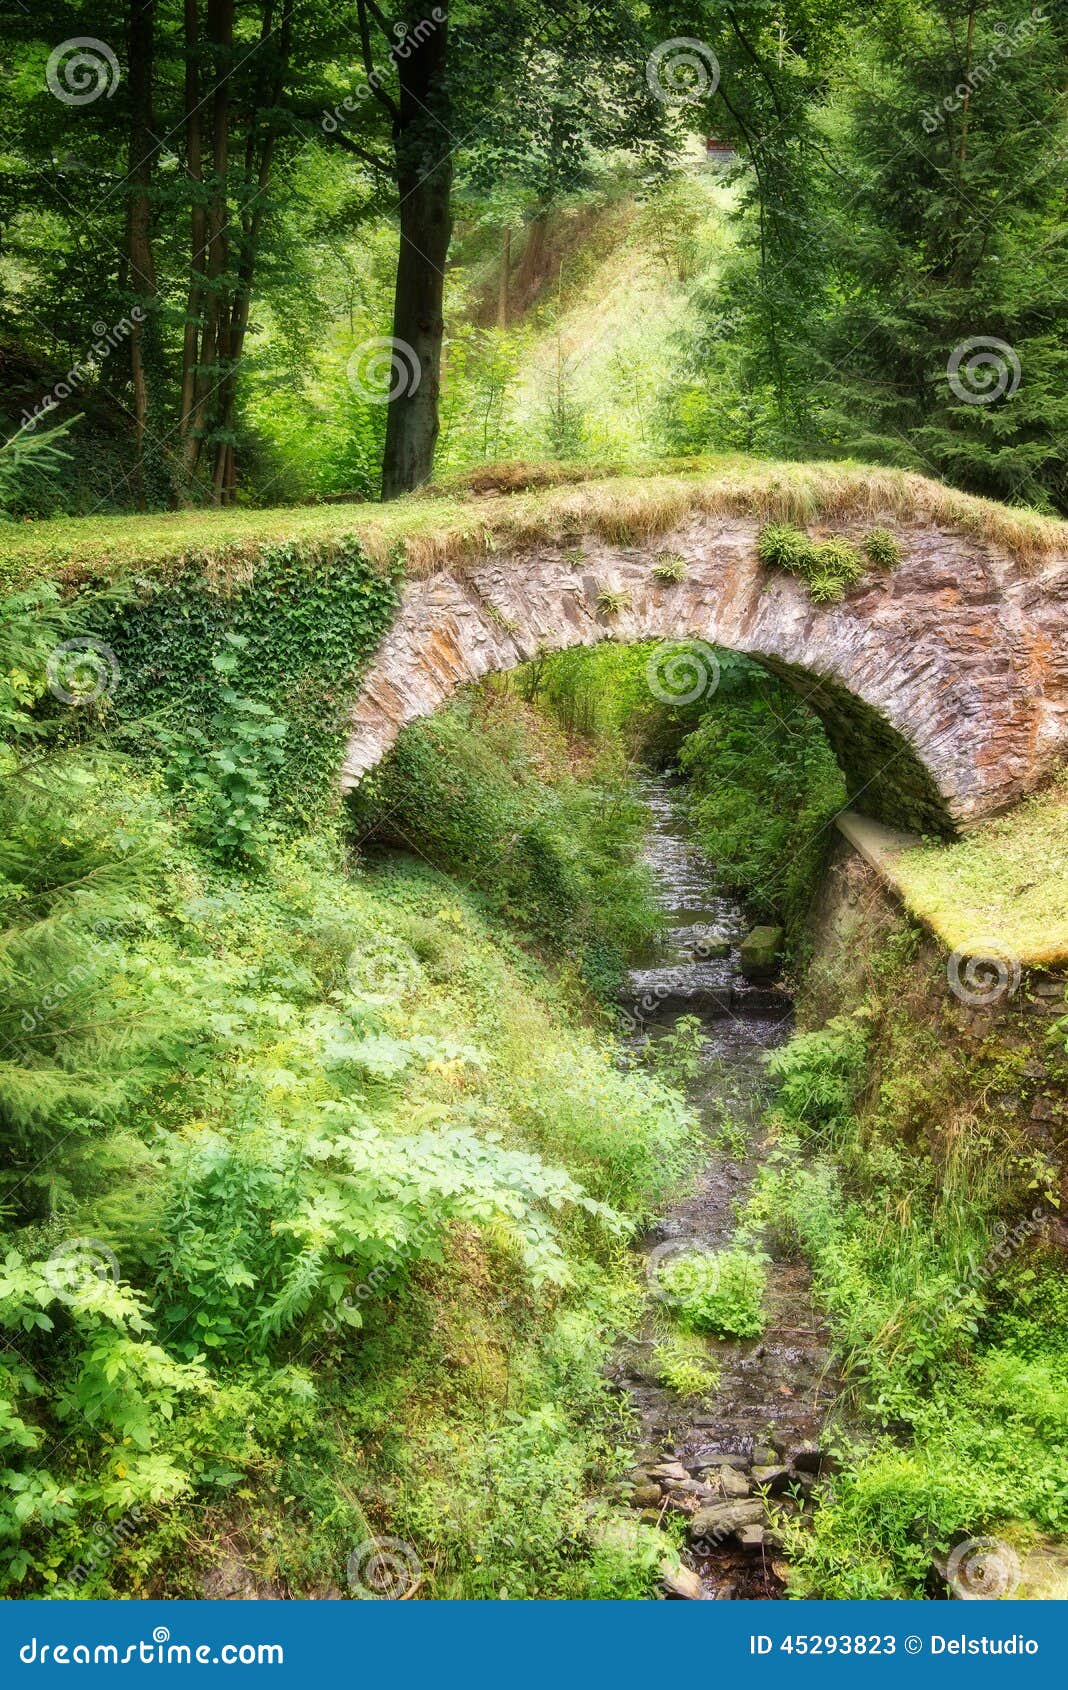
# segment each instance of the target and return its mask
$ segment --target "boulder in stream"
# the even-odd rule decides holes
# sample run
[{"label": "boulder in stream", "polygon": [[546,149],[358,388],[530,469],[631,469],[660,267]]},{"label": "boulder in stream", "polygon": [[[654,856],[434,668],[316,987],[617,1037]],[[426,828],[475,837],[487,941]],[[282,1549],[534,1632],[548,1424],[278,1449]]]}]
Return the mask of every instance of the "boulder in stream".
[{"label": "boulder in stream", "polygon": [[781,927],[769,925],[759,925],[751,930],[742,942],[739,953],[739,964],[741,972],[746,979],[756,982],[772,980],[777,972],[777,960],[782,946],[783,932]]}]

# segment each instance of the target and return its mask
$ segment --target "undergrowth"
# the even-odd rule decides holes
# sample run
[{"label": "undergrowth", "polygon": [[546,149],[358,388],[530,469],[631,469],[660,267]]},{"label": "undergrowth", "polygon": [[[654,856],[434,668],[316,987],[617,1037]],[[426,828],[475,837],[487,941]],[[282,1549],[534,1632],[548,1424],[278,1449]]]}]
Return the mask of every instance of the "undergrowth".
[{"label": "undergrowth", "polygon": [[978,1047],[963,1035],[939,960],[896,930],[874,956],[838,960],[845,974],[866,972],[867,990],[856,1009],[794,1039],[770,1059],[780,1089],[772,1121],[777,1143],[759,1177],[746,1218],[802,1252],[812,1267],[815,1295],[829,1317],[846,1392],[838,1434],[840,1472],[827,1482],[811,1529],[784,1522],[793,1595],[847,1598],[914,1597],[936,1593],[934,1565],[959,1539],[987,1535],[1009,1540],[1022,1553],[1030,1542],[1068,1535],[1068,1499],[1063,1478],[1068,1450],[1068,1300],[1048,1225],[1061,1202],[1054,1148],[1043,1150],[1024,1127],[1035,1087],[1063,1096],[1066,1055],[1056,1025],[1021,1014]]}]

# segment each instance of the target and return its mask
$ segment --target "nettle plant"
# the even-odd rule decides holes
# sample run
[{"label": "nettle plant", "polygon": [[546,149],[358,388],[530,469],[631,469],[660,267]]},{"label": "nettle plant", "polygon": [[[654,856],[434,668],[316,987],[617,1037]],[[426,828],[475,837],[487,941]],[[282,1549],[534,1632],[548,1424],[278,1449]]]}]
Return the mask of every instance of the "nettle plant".
[{"label": "nettle plant", "polygon": [[746,1249],[736,1242],[724,1251],[680,1255],[661,1264],[659,1278],[664,1291],[682,1327],[722,1337],[749,1338],[759,1336],[767,1325],[763,1307],[769,1257],[758,1251]]}]

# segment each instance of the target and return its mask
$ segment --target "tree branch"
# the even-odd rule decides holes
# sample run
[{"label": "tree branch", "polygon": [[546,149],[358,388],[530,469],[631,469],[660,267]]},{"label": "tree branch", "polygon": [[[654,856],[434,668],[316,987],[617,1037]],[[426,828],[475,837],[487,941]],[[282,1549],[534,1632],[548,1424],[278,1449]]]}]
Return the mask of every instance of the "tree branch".
[{"label": "tree branch", "polygon": [[[368,6],[373,4],[373,0],[358,0],[357,7],[360,37],[365,69],[373,96],[388,113],[395,124],[400,122],[400,108],[386,89],[380,86],[380,76],[375,66],[370,37],[370,30],[368,20]],[[387,27],[381,18],[375,7],[376,20],[385,31]]]}]

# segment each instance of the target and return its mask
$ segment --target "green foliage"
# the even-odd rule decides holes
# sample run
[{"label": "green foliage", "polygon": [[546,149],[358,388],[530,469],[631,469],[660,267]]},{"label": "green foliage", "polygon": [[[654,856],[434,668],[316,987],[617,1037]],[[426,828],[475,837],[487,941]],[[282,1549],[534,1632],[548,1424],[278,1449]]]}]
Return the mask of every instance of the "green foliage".
[{"label": "green foliage", "polygon": [[876,568],[888,572],[899,566],[903,555],[902,547],[889,530],[880,527],[867,532],[863,542],[864,550],[870,563]]},{"label": "green foliage", "polygon": [[681,1325],[720,1337],[752,1338],[761,1335],[767,1322],[762,1306],[766,1288],[768,1259],[763,1253],[735,1244],[723,1251],[673,1256],[659,1264],[659,1281]]},{"label": "green foliage", "polygon": [[699,1017],[695,1015],[681,1015],[674,1021],[669,1031],[650,1040],[645,1048],[648,1061],[655,1071],[669,1084],[682,1088],[701,1071],[701,1051],[706,1037]]},{"label": "green foliage", "polygon": [[735,1160],[743,1160],[749,1152],[749,1137],[745,1126],[740,1122],[725,1118],[717,1128],[711,1139],[713,1147],[719,1152]]},{"label": "green foliage", "polygon": [[791,1126],[821,1144],[833,1144],[851,1121],[858,1093],[864,1079],[870,1033],[865,1021],[857,1016],[838,1016],[817,1031],[797,1035],[781,1048],[767,1054],[768,1071],[778,1083],[777,1106]]},{"label": "green foliage", "polygon": [[[208,744],[234,745],[230,726],[215,719],[172,775],[179,827],[166,812],[164,770],[62,744],[73,726],[46,688],[46,662],[73,624],[53,591],[10,599],[0,617],[3,766],[4,1059],[0,1081],[7,1161],[0,1326],[9,1342],[0,1375],[0,1462],[8,1499],[0,1513],[0,1582],[29,1594],[202,1594],[204,1538],[251,1532],[266,1576],[297,1592],[338,1583],[353,1544],[386,1527],[413,1534],[441,1593],[485,1595],[506,1577],[520,1594],[645,1596],[653,1586],[663,1539],[609,1545],[591,1525],[587,1494],[627,1465],[618,1405],[602,1374],[614,1333],[634,1320],[634,1285],[623,1241],[689,1161],[695,1125],[680,1095],[651,1075],[619,1065],[616,1043],[583,1024],[570,975],[554,981],[463,886],[407,858],[348,874],[331,833],[255,829],[256,875],[249,875],[236,780],[265,743],[253,737],[227,770]],[[572,818],[613,841],[599,859],[605,903],[645,896],[631,870],[642,816],[617,785],[593,795],[572,774],[552,728],[532,743],[524,706],[504,737],[528,752],[547,829],[546,876],[530,881],[532,915],[539,910]],[[191,651],[205,652],[195,621],[188,673],[239,726],[273,720],[241,709],[253,642],[229,600],[197,675]],[[501,1483],[489,1491],[478,1477],[501,1459]],[[471,1499],[456,1519],[441,1498]]]},{"label": "green foliage", "polygon": [[830,819],[845,801],[845,783],[819,723],[796,695],[741,659],[722,681],[712,703],[678,749],[679,764],[689,780],[688,802],[699,842],[727,889],[743,894],[757,918],[782,922],[788,950],[796,959],[803,944],[804,925],[828,846]]},{"label": "green foliage", "polygon": [[658,1342],[653,1351],[652,1360],[659,1382],[682,1397],[710,1398],[717,1388],[719,1373],[704,1343],[697,1335],[674,1333]]},{"label": "green foliage", "polygon": [[145,597],[115,612],[102,631],[119,658],[120,678],[112,706],[118,728],[138,755],[153,755],[160,744],[171,783],[187,801],[198,839],[212,839],[224,860],[258,854],[268,813],[290,826],[315,814],[334,782],[357,681],[397,604],[395,587],[368,563],[356,542],[341,542],[326,555],[296,543],[265,548],[249,581],[229,589],[198,576],[145,584]]},{"label": "green foliage", "polygon": [[404,731],[390,760],[363,784],[352,811],[359,838],[415,849],[437,865],[477,885],[482,898],[559,957],[567,957],[595,991],[607,997],[617,988],[625,960],[656,926],[647,873],[635,860],[643,823],[642,812],[627,789],[617,760],[607,754],[579,779],[570,769],[566,742],[541,716],[507,692],[467,697],[438,716]]},{"label": "green foliage", "polygon": [[53,485],[72,455],[58,444],[81,418],[76,416],[49,428],[40,427],[37,421],[28,422],[0,445],[0,521],[8,518],[28,507],[32,510]]},{"label": "green foliage", "polygon": [[688,570],[685,560],[677,554],[663,552],[658,554],[652,572],[654,579],[659,583],[665,585],[678,584],[686,578]]},{"label": "green foliage", "polygon": [[814,548],[808,536],[792,525],[783,523],[767,523],[761,529],[757,538],[757,554],[762,566],[771,569],[780,569],[803,576],[812,571]]},{"label": "green foliage", "polygon": [[833,537],[817,543],[799,530],[787,524],[773,523],[762,527],[757,542],[758,557],[765,567],[787,570],[803,580],[815,603],[838,603],[844,598],[847,588],[861,580],[863,569],[860,554],[856,546],[842,537]]},{"label": "green foliage", "polygon": [[613,617],[629,607],[631,601],[630,594],[625,591],[605,588],[598,591],[596,603],[598,612],[604,617]]},{"label": "green foliage", "polygon": [[965,1536],[1064,1535],[1068,1522],[1062,1474],[1068,1443],[1068,1381],[1064,1353],[1068,1301],[1040,1229],[1044,1203],[1036,1205],[1032,1147],[1012,1118],[990,1121],[982,1108],[1006,1062],[1004,1047],[976,1051],[928,1020],[926,962],[897,932],[873,961],[874,1000],[858,1016],[838,1017],[816,1032],[800,1034],[770,1060],[780,1086],[773,1121],[780,1135],[744,1216],[745,1225],[767,1225],[811,1264],[817,1299],[828,1315],[850,1402],[851,1437],[842,1439],[837,1475],[825,1487],[811,1529],[785,1524],[793,1593],[804,1596],[865,1598],[925,1596],[932,1560]]}]

